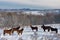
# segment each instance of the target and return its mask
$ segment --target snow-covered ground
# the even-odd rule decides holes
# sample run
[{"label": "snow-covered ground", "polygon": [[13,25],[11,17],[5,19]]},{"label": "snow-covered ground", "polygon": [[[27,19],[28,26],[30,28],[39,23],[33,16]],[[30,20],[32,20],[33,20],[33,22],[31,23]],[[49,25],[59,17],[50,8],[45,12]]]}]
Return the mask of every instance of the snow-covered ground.
[{"label": "snow-covered ground", "polygon": [[36,33],[35,29],[33,32],[30,27],[25,27],[22,35],[18,35],[17,32],[15,32],[11,35],[6,34],[4,37],[3,32],[4,29],[0,29],[0,40],[60,40],[60,24],[46,24],[56,28],[58,28],[58,33],[56,35],[56,33],[51,31],[49,32],[48,33],[47,29],[45,33],[41,27],[41,25],[32,25],[34,26],[38,26],[38,31]]}]

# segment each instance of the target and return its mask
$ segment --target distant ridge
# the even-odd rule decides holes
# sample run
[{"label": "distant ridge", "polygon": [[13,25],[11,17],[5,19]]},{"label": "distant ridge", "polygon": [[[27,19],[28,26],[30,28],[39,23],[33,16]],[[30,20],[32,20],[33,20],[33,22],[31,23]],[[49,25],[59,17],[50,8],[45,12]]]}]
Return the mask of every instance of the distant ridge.
[{"label": "distant ridge", "polygon": [[26,8],[28,9],[24,8],[22,9],[0,9],[0,11],[20,11],[18,10],[22,11],[20,10],[25,11],[42,11],[39,9],[30,9]]},{"label": "distant ridge", "polygon": [[6,12],[11,11],[17,12],[22,11],[37,11],[48,12],[56,12],[60,13],[60,9],[41,9],[43,10],[39,9],[31,9],[27,8],[23,8],[21,9],[0,9],[0,13],[2,11],[8,11]]}]

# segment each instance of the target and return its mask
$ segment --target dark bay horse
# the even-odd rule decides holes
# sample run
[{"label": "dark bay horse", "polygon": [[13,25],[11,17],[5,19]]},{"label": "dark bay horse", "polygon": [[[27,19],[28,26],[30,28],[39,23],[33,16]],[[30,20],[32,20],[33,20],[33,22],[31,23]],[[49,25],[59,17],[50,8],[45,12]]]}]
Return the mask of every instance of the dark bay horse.
[{"label": "dark bay horse", "polygon": [[49,33],[50,29],[52,31],[56,31],[57,34],[58,30],[57,28],[53,28],[50,26],[46,26],[42,25],[41,28],[43,28],[44,32],[46,30],[48,30]]},{"label": "dark bay horse", "polygon": [[18,36],[20,32],[22,36],[22,34],[24,29],[23,28],[19,30],[17,30]]},{"label": "dark bay horse", "polygon": [[56,33],[58,33],[58,29],[56,28],[51,28],[51,31],[56,31]]},{"label": "dark bay horse", "polygon": [[3,34],[4,36],[6,32],[7,33],[10,35],[12,34],[12,29],[8,30],[6,28],[3,32]]},{"label": "dark bay horse", "polygon": [[34,30],[38,31],[38,27],[33,27],[31,24],[30,26],[32,30]]},{"label": "dark bay horse", "polygon": [[44,32],[45,30],[49,30],[47,31],[49,32],[51,28],[50,26],[46,26],[42,25],[41,28],[43,28]]},{"label": "dark bay horse", "polygon": [[19,30],[20,26],[16,27],[18,28],[12,28],[12,33],[15,31]]}]

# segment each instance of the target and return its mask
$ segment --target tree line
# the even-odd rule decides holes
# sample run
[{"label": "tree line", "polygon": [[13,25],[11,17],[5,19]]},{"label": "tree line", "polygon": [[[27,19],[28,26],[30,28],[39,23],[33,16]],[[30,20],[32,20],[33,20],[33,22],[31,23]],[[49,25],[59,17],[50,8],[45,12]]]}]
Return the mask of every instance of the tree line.
[{"label": "tree line", "polygon": [[60,14],[48,13],[44,14],[44,16],[40,15],[33,15],[30,13],[31,14],[27,14],[23,12],[0,12],[0,26],[5,26],[3,27],[8,26],[6,27],[10,26],[9,27],[13,26],[17,26],[21,24],[24,25],[30,25],[28,24],[36,25],[45,24],[49,24],[60,23]]}]

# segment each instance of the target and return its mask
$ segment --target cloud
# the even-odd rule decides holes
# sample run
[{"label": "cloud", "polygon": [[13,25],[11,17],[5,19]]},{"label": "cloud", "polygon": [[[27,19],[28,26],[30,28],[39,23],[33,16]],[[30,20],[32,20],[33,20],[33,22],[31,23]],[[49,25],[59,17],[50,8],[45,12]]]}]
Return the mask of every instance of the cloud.
[{"label": "cloud", "polygon": [[60,8],[60,0],[0,0],[0,1],[13,2],[18,4],[31,5],[32,7],[32,5],[40,7],[40,6],[53,8]]}]

